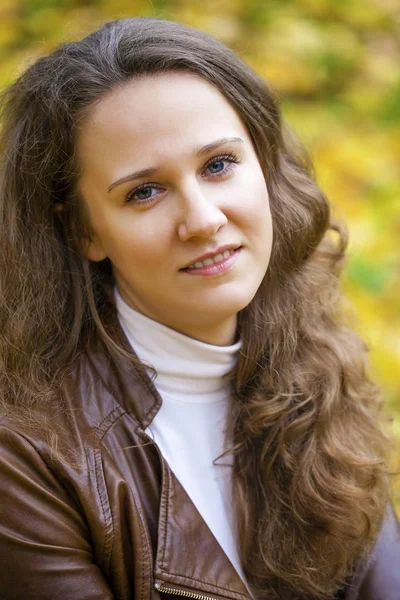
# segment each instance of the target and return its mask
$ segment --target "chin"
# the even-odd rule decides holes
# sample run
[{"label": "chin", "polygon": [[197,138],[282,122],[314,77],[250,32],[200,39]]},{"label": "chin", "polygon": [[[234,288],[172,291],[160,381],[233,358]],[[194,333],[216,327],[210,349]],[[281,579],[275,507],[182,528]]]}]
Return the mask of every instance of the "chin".
[{"label": "chin", "polygon": [[209,310],[222,319],[231,317],[238,314],[243,309],[250,304],[256,293],[258,288],[253,289],[243,284],[233,289],[225,290],[224,294],[221,294],[218,299],[213,299],[212,306],[209,307]]}]

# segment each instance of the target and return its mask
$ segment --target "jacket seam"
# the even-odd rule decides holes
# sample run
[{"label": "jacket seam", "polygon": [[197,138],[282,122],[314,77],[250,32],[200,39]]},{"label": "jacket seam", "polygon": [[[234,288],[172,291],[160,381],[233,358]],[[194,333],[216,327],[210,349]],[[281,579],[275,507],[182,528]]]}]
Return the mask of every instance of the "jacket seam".
[{"label": "jacket seam", "polygon": [[94,448],[94,457],[96,480],[96,488],[99,499],[104,522],[105,524],[105,538],[103,543],[102,556],[102,560],[106,567],[108,576],[110,572],[109,564],[113,546],[114,546],[114,527],[111,509],[108,499],[107,487],[102,485],[101,487],[104,488],[103,493],[105,490],[105,499],[101,491],[99,479],[100,479],[100,473],[104,474],[101,464],[101,452],[99,448]]},{"label": "jacket seam", "polygon": [[[112,426],[122,417],[126,414],[122,407],[118,405],[105,417],[103,419],[94,429],[99,433],[100,437],[100,442]],[[116,415],[114,419],[113,415],[117,412],[120,413]],[[108,424],[107,421],[111,421]]]},{"label": "jacket seam", "polygon": [[[103,563],[106,565],[108,575],[109,573],[111,557],[114,545],[115,531],[112,512],[109,500],[107,487],[105,484],[104,470],[102,466],[102,455],[100,447],[93,447],[94,457],[95,475],[97,495],[99,497],[101,509],[105,526],[105,538],[103,543],[102,556]],[[100,444],[104,437],[111,427],[125,414],[120,406],[117,406],[94,428],[99,437]],[[101,478],[102,480],[101,485],[99,479]],[[114,416],[117,411],[118,415]],[[103,495],[101,488],[103,488]]]},{"label": "jacket seam", "polygon": [[144,427],[143,422],[145,422],[156,408],[158,403],[162,403],[161,397],[149,378],[144,376],[138,368],[136,373],[145,387],[149,394],[154,398],[154,402],[139,422],[140,425],[143,430],[148,426]]},{"label": "jacket seam", "polygon": [[[166,463],[166,461],[163,461],[163,469],[166,473],[167,476],[166,481],[166,495],[167,499],[166,506],[164,526],[166,531],[168,532],[167,525],[169,518],[169,508],[170,486],[170,473],[169,468]],[[167,541],[167,534],[165,534],[163,542],[162,565],[162,571],[166,573],[165,568],[165,556]]]},{"label": "jacket seam", "polygon": [[[132,492],[132,497],[139,519],[139,526],[141,541],[141,547],[143,548],[144,556],[147,562],[147,565],[149,565],[151,554],[149,541],[146,534],[145,521],[141,509],[140,509],[134,494]],[[100,441],[102,441],[106,434],[119,419],[127,415],[131,417],[131,413],[122,412],[110,423],[104,431]],[[145,570],[145,566],[142,562],[141,572],[142,570],[140,597],[142,600],[145,598],[144,591],[144,583],[146,574]],[[112,537],[114,541],[114,526],[111,508],[108,499],[108,492],[107,494],[107,501],[111,517],[112,531]],[[110,458],[113,458],[106,447],[102,445],[103,451],[107,453]],[[118,407],[111,412],[117,410],[123,410],[122,408]],[[113,413],[111,413],[99,425],[99,426]],[[97,476],[96,478],[96,484],[98,487]],[[101,455],[100,449],[98,452],[101,458]],[[150,573],[153,571],[150,565]],[[112,551],[112,547],[111,545],[110,556]],[[103,468],[101,467],[102,471],[104,472]],[[107,486],[103,486],[107,489]],[[98,491],[100,496],[99,489]]]},{"label": "jacket seam", "polygon": [[[133,500],[138,516],[139,514],[139,522],[140,526],[139,528],[140,532],[141,546],[143,549],[147,563],[149,560],[148,541],[145,534],[143,522],[143,516],[139,508],[133,493],[132,496]],[[144,591],[145,569],[144,565],[142,562],[141,573],[141,583],[140,596],[141,600],[145,599],[144,598]],[[109,454],[108,450],[105,448],[104,450]]]}]

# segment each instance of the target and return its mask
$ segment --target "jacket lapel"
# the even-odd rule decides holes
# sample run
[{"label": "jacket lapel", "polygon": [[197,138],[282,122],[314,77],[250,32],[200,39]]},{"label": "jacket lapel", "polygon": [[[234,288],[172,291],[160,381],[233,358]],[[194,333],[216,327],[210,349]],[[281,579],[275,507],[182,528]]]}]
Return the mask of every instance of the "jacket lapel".
[{"label": "jacket lapel", "polygon": [[155,566],[155,573],[156,583],[165,587],[176,588],[207,596],[229,598],[237,600],[249,600],[251,597],[245,585],[225,554],[186,492],[168,466],[162,458],[162,487],[159,518],[158,535],[158,545]]}]

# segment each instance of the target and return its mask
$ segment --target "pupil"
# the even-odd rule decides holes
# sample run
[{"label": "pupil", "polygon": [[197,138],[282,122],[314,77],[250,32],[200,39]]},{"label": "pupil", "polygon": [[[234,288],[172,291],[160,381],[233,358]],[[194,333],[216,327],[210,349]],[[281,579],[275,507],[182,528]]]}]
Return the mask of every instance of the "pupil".
[{"label": "pupil", "polygon": [[148,199],[151,195],[151,188],[149,187],[145,187],[147,188],[142,188],[142,189],[138,191],[138,198],[141,199]]},{"label": "pupil", "polygon": [[[222,169],[218,169],[218,166],[223,167],[223,161],[217,161],[213,163],[210,165],[213,171],[219,171]],[[216,170],[215,167],[215,166],[217,166]]]}]

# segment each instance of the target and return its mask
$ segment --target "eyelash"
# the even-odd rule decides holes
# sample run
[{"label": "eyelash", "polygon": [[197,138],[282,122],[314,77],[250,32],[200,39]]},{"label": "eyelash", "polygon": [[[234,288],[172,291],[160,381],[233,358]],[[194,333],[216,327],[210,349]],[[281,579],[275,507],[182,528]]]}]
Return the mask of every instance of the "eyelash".
[{"label": "eyelash", "polygon": [[[222,171],[211,175],[212,178],[217,178],[226,176],[234,167],[235,164],[240,164],[241,160],[233,153],[229,153],[211,158],[204,166],[204,170],[208,168],[211,165],[218,162],[225,161],[229,163],[227,167]],[[134,195],[144,189],[150,188],[161,189],[156,184],[146,183],[139,186],[128,192],[124,199],[124,203],[129,203],[133,201]],[[135,204],[144,205],[153,202],[156,196],[152,196],[147,199],[139,200],[138,198],[135,202]]]}]

